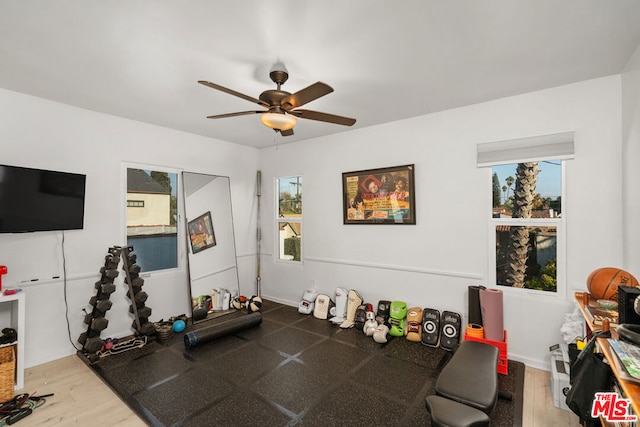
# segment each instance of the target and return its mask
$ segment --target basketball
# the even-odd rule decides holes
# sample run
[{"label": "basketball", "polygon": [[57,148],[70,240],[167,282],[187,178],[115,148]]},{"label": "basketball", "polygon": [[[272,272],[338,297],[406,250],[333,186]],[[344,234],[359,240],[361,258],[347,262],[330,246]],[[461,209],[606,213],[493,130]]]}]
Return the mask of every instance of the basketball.
[{"label": "basketball", "polygon": [[609,267],[604,267],[595,270],[587,277],[587,289],[594,299],[605,299],[617,301],[618,293],[618,287],[622,286],[639,287],[638,280],[628,272],[619,268]]},{"label": "basketball", "polygon": [[262,307],[262,300],[261,298],[257,296],[252,296],[247,302],[247,306],[249,314],[250,313],[259,311]]}]

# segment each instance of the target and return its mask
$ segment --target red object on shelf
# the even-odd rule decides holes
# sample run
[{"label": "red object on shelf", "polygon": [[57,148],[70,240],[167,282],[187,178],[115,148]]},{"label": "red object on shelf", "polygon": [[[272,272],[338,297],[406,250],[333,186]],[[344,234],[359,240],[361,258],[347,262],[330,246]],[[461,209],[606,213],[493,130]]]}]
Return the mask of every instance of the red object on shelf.
[{"label": "red object on shelf", "polygon": [[504,330],[504,340],[503,342],[484,339],[471,336],[465,333],[464,340],[474,341],[481,342],[495,346],[499,349],[499,358],[497,368],[497,372],[504,375],[508,375],[508,363],[507,340],[507,332],[508,331]]},{"label": "red object on shelf", "polygon": [[0,265],[0,292],[2,289],[2,275],[7,274],[8,271],[6,266],[2,265]]}]

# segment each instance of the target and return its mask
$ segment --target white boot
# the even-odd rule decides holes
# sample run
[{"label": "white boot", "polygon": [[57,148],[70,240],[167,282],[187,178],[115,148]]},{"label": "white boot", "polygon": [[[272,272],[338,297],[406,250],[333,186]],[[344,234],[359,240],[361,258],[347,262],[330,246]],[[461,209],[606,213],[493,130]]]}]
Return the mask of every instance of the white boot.
[{"label": "white boot", "polygon": [[317,296],[317,292],[312,289],[308,289],[304,292],[302,300],[299,304],[298,308],[298,312],[302,314],[310,314],[313,312],[315,304],[315,300]]},{"label": "white boot", "polygon": [[336,299],[335,312],[335,316],[330,319],[331,322],[336,323],[340,323],[344,322],[347,306],[347,290],[343,288],[336,288]]},{"label": "white boot", "polygon": [[346,319],[340,325],[341,328],[346,329],[355,326],[355,320],[356,312],[358,308],[363,302],[362,298],[356,290],[350,290],[348,296]]}]

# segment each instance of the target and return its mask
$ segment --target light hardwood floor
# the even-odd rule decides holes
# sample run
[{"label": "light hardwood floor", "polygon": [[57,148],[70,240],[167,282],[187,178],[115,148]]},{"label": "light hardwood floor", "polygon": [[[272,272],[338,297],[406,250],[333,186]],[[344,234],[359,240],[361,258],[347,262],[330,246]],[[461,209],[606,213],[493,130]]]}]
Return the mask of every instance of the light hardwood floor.
[{"label": "light hardwood floor", "polygon": [[[46,403],[17,425],[28,426],[69,426],[73,425],[92,426],[146,426],[144,422],[101,381],[77,356],[73,355],[41,365],[27,369],[25,373],[25,388],[16,392],[40,395],[54,393],[54,396],[47,398]],[[523,416],[523,427],[579,426],[578,419],[573,413],[554,407],[550,387],[550,376],[549,372],[527,367],[525,374],[525,386]]]}]

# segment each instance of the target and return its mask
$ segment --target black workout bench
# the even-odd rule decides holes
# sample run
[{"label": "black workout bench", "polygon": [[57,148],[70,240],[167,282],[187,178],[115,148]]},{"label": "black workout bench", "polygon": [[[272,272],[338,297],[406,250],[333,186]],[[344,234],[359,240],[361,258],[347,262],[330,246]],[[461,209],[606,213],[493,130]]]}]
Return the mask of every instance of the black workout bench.
[{"label": "black workout bench", "polygon": [[431,417],[432,425],[438,427],[464,427],[489,426],[490,422],[489,416],[495,407],[498,397],[498,380],[497,367],[499,356],[498,348],[489,344],[473,341],[463,341],[453,355],[438,377],[435,389],[436,394],[426,397],[426,407]]}]

